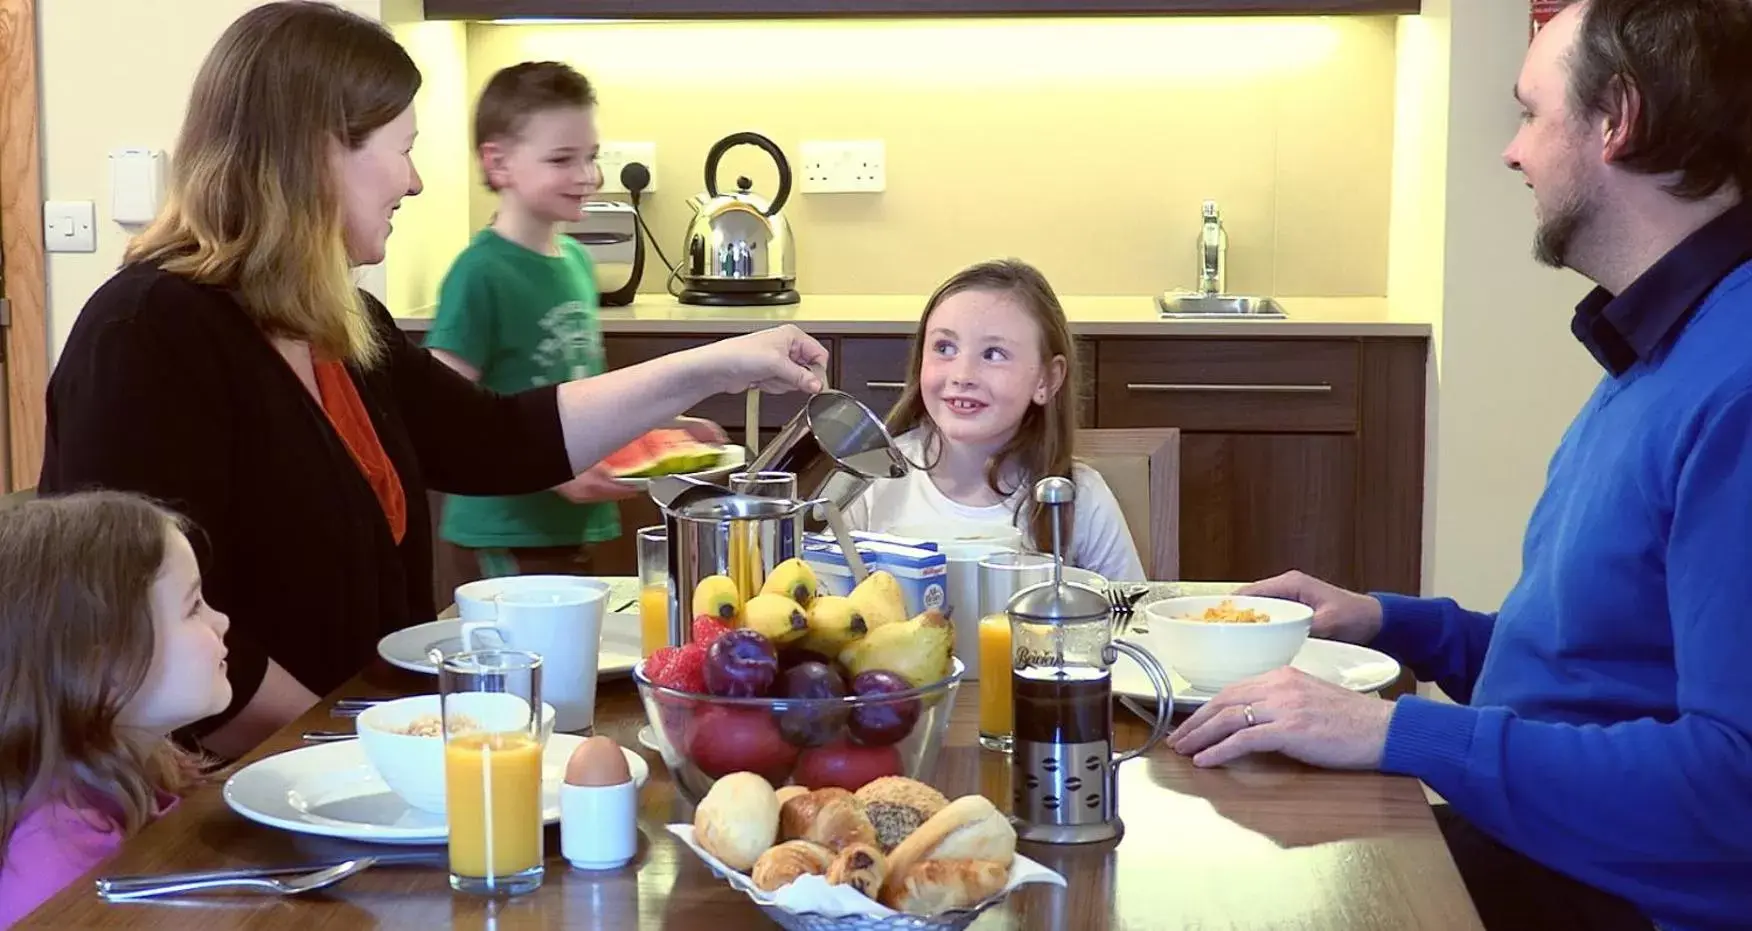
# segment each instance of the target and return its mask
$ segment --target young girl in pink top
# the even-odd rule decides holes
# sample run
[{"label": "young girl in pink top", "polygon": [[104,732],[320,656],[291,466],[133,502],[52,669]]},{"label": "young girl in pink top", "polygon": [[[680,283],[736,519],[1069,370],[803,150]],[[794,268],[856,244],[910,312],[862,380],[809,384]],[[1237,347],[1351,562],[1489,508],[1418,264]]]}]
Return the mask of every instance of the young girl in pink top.
[{"label": "young girl in pink top", "polygon": [[9,926],[112,854],[123,840],[169,808],[198,772],[197,762],[170,742],[171,731],[224,710],[232,696],[225,671],[227,617],[203,602],[197,558],[178,518],[138,497],[105,491],[38,500],[0,512],[0,731],[0,929]]}]

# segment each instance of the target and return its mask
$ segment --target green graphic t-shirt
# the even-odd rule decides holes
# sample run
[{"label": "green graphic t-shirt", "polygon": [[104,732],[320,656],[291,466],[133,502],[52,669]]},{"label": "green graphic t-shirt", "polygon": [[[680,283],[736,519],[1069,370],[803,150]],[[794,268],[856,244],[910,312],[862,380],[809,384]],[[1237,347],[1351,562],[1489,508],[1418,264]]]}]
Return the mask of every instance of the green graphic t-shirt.
[{"label": "green graphic t-shirt", "polygon": [[[452,353],[481,371],[481,385],[505,394],[600,374],[604,369],[603,343],[597,318],[598,296],[593,267],[586,251],[568,236],[558,236],[559,255],[544,255],[507,240],[489,227],[479,232],[453,263],[441,285],[437,313],[425,345]],[[562,546],[613,539],[620,534],[618,510],[614,503],[573,504],[549,489],[532,494],[506,497],[449,496],[439,531],[443,539],[471,548]]]}]

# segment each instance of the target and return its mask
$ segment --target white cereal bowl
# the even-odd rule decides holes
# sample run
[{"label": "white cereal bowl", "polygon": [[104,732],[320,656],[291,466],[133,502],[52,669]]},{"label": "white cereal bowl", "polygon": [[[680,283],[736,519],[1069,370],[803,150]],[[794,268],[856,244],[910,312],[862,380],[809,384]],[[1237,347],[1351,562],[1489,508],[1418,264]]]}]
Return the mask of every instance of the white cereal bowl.
[{"label": "white cereal bowl", "polygon": [[495,599],[499,595],[522,591],[550,591],[556,589],[582,588],[602,592],[606,598],[609,587],[608,583],[600,579],[583,576],[563,575],[527,575],[499,577],[477,580],[457,587],[453,593],[460,619],[467,621],[496,619],[498,611]]},{"label": "white cereal bowl", "polygon": [[[1298,602],[1273,598],[1231,595],[1227,596],[1191,596],[1165,599],[1146,604],[1141,608],[1149,630],[1148,640],[1162,662],[1199,691],[1215,692],[1233,683],[1289,664],[1309,637],[1313,609]],[[1236,607],[1266,613],[1272,620],[1261,623],[1217,623],[1187,619],[1228,600]]]},{"label": "white cereal bowl", "polygon": [[[436,814],[446,813],[444,742],[441,735],[417,736],[400,732],[421,718],[440,716],[440,695],[424,694],[379,703],[362,712],[356,720],[356,732],[368,761],[391,789],[411,807]],[[517,730],[526,719],[527,702],[513,694],[484,692],[453,695],[452,711],[468,716],[488,731]],[[540,738],[544,747],[552,732],[556,713],[554,706],[543,701]]]}]

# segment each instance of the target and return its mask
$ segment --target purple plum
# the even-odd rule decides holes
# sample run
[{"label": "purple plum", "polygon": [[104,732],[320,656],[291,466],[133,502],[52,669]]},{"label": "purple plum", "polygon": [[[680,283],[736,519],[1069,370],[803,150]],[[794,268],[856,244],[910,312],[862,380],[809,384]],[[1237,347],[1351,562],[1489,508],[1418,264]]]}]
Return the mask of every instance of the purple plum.
[{"label": "purple plum", "polygon": [[742,698],[767,696],[778,674],[778,661],[774,645],[763,634],[747,629],[736,629],[724,634],[713,641],[707,649],[703,671],[707,691],[716,696]]},{"label": "purple plum", "polygon": [[[899,742],[911,732],[921,713],[921,706],[917,699],[877,702],[855,707],[848,720],[848,728],[854,740],[867,746],[881,746]],[[877,698],[884,695],[912,690],[911,684],[898,674],[884,670],[869,670],[855,676],[851,684],[852,693],[861,697]]]}]

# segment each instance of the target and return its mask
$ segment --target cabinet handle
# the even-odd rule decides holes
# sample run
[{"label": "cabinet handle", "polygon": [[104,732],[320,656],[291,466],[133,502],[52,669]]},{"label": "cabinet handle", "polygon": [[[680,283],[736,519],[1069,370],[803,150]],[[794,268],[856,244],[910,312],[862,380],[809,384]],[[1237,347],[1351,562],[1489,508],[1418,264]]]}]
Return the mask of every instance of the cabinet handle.
[{"label": "cabinet handle", "polygon": [[905,386],[905,382],[885,381],[866,381],[866,390],[904,390]]},{"label": "cabinet handle", "polygon": [[1127,383],[1127,391],[1154,393],[1226,393],[1249,394],[1319,394],[1330,393],[1333,389],[1330,384],[1241,384],[1207,383]]}]

